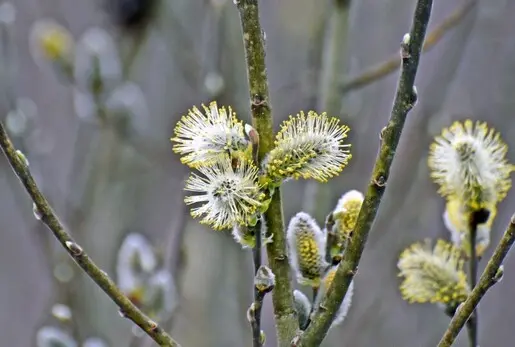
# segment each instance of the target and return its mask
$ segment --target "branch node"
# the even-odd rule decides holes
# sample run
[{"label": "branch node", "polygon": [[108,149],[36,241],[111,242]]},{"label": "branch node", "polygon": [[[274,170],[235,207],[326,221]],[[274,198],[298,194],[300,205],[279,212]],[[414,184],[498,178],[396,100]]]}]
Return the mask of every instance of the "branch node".
[{"label": "branch node", "polygon": [[257,107],[265,105],[267,102],[267,98],[259,94],[254,94],[252,98],[252,105],[253,107]]},{"label": "branch node", "polygon": [[498,283],[503,279],[504,273],[504,265],[501,265],[498,269],[496,273],[492,279],[493,283],[494,284]]},{"label": "branch node", "polygon": [[265,265],[261,265],[258,270],[255,276],[254,281],[255,288],[259,291],[262,296],[272,291],[275,286],[275,276],[269,267]]},{"label": "branch node", "polygon": [[43,216],[41,212],[35,203],[33,203],[33,213],[36,220],[41,221],[41,220]]},{"label": "branch node", "polygon": [[515,215],[514,213],[510,219],[510,223],[513,225],[515,225]]},{"label": "branch node", "polygon": [[149,329],[152,331],[156,331],[158,329],[158,325],[155,321],[151,321],[150,319],[149,323],[150,325]]},{"label": "branch node", "polygon": [[387,126],[386,126],[382,128],[380,132],[379,137],[380,141],[383,141],[385,134],[387,130]]},{"label": "branch node", "polygon": [[417,104],[418,100],[418,94],[417,87],[415,86],[413,86],[412,92],[410,96],[409,97],[409,109],[411,109]]},{"label": "branch node", "polygon": [[70,241],[66,241],[65,244],[67,248],[74,256],[78,256],[82,255],[83,251],[83,250],[77,243]]},{"label": "branch node", "polygon": [[378,177],[373,179],[373,182],[377,187],[382,188],[386,186],[386,179],[384,175],[379,175]]},{"label": "branch node", "polygon": [[255,313],[256,309],[256,305],[253,301],[247,311],[247,318],[248,322],[252,324],[256,321],[256,317]]},{"label": "branch node", "polygon": [[410,49],[410,45],[411,37],[409,33],[406,33],[403,37],[402,41],[401,42],[401,47],[400,54],[402,59],[405,60],[409,59],[411,56]]},{"label": "branch node", "polygon": [[293,338],[291,342],[291,347],[297,347],[299,342],[300,342],[301,336],[303,332],[301,331],[298,335]]},{"label": "branch node", "polygon": [[27,167],[29,166],[29,162],[25,155],[24,155],[22,151],[18,150],[16,150],[16,154],[21,161],[23,165],[25,165]]}]

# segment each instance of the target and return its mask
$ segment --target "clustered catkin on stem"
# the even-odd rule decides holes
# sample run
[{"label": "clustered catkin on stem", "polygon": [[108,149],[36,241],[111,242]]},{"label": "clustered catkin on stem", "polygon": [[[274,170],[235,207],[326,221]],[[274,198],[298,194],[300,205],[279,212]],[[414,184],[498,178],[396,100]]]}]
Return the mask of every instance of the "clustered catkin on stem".
[{"label": "clustered catkin on stem", "polygon": [[[187,182],[185,190],[195,194],[186,197],[185,202],[192,205],[191,215],[216,230],[231,229],[235,240],[245,248],[253,248],[255,244],[254,226],[267,208],[276,187],[289,178],[311,178],[323,181],[338,174],[345,166],[351,158],[350,145],[344,142],[349,130],[347,126],[340,124],[338,119],[311,111],[306,115],[302,112],[284,122],[277,136],[274,149],[267,154],[261,166],[256,166],[256,148],[259,144],[259,135],[251,126],[240,121],[231,108],[219,107],[214,100],[208,107],[203,106],[203,112],[195,106],[175,126],[175,135],[172,139],[174,151],[182,156],[180,161],[199,173],[193,172]],[[270,242],[272,235],[264,234],[264,243]]]},{"label": "clustered catkin on stem", "polygon": [[466,255],[470,254],[469,222],[473,214],[479,211],[486,211],[488,218],[477,225],[476,243],[476,254],[481,257],[490,243],[490,232],[497,210],[497,206],[505,197],[511,186],[511,180],[510,175],[515,167],[506,160],[507,148],[500,135],[495,129],[489,128],[487,124],[479,121],[466,120],[454,122],[450,127],[443,129],[441,135],[436,136],[430,147],[428,162],[432,179],[439,185],[439,192],[447,201],[443,216],[445,224],[451,234],[451,239],[456,246],[461,248]]},{"label": "clustered catkin on stem", "polygon": [[470,291],[467,281],[467,277],[463,269],[463,260],[460,255],[460,250],[453,246],[452,244],[442,240],[438,240],[432,249],[430,242],[422,243],[415,243],[402,252],[398,263],[399,275],[403,280],[400,288],[403,298],[411,303],[440,303],[454,308],[466,299]]}]

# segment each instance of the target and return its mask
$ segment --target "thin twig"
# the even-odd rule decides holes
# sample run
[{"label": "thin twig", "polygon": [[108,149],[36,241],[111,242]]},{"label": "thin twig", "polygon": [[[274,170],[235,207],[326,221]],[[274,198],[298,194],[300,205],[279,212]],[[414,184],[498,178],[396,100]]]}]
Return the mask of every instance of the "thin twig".
[{"label": "thin twig", "polygon": [[76,242],[69,235],[38,187],[29,169],[28,164],[22,154],[15,149],[2,123],[0,123],[0,145],[4,153],[16,174],[34,203],[38,216],[43,223],[51,230],[54,235],[69,254],[84,271],[112,300],[120,308],[120,312],[126,317],[131,320],[150,336],[159,346],[170,346],[175,347],[180,345],[174,340],[156,323],[149,318],[134,305],[120,290],[109,276],[97,266]]},{"label": "thin twig", "polygon": [[[398,70],[401,65],[401,59],[396,55],[377,65],[371,67],[363,72],[358,76],[345,81],[340,88],[340,93],[345,94],[353,90],[365,87],[365,86],[385,77]],[[448,17],[428,34],[423,47],[423,53],[427,52],[439,43],[448,32],[459,24],[462,20],[477,3],[477,0],[467,0],[464,4],[457,9]]]},{"label": "thin twig", "polygon": [[[274,147],[273,128],[273,121],[269,97],[268,81],[265,60],[264,34],[261,28],[259,17],[258,0],[235,0],[240,16],[246,60],[250,99],[250,106],[253,126],[259,134],[260,138],[259,161]],[[276,278],[275,288],[273,292],[273,302],[278,341],[279,347],[288,346],[295,335],[298,328],[298,323],[293,305],[293,294],[290,279],[290,269],[287,257],[280,189],[276,189],[265,215],[268,230],[273,237],[273,241],[267,244],[267,250],[269,265]]]},{"label": "thin twig", "polygon": [[[331,116],[341,118],[343,103],[343,98],[338,88],[344,76],[347,67],[349,26],[350,8],[351,0],[332,0],[328,10],[330,11],[327,17],[322,20],[327,23],[324,37],[318,38],[323,44],[318,50],[321,54],[321,62],[320,67],[318,92],[316,106],[316,110],[320,112],[325,112]],[[303,211],[317,215],[330,209],[329,205],[331,198],[331,189],[329,185],[321,185],[314,180],[308,180],[305,185],[303,207]],[[352,124],[348,124],[348,119],[347,124],[352,130]]]},{"label": "thin twig", "polygon": [[416,95],[414,85],[423,43],[432,7],[432,0],[418,0],[415,11],[410,33],[404,36],[401,47],[402,69],[389,122],[381,132],[381,144],[363,205],[360,212],[350,243],[336,272],[335,277],[327,293],[307,330],[296,341],[297,346],[302,346],[306,347],[317,346],[323,341],[340,306],[352,280],[358,269],[358,265],[385,189],[389,177],[390,169],[401,135],[407,116],[416,101]]},{"label": "thin twig", "polygon": [[[476,246],[477,228],[478,227],[477,218],[475,218],[475,213],[471,213],[469,220],[469,241],[470,247],[469,270],[469,286],[472,291],[476,285],[477,281],[477,277],[478,259],[476,250]],[[475,310],[468,321],[467,327],[469,334],[469,342],[471,347],[477,347],[478,343],[478,312],[479,311]]]},{"label": "thin twig", "polygon": [[[252,324],[253,346],[256,347],[261,347],[261,314],[262,304],[264,296],[256,285],[254,285],[254,296],[255,314],[254,324]],[[253,249],[254,273],[255,277],[257,275],[262,262],[261,251],[262,244],[261,229],[261,218],[256,224],[254,233],[255,237],[255,246]]]},{"label": "thin twig", "polygon": [[499,270],[504,259],[515,241],[515,215],[513,215],[507,228],[504,234],[496,248],[491,258],[488,262],[477,284],[463,304],[459,306],[447,329],[437,347],[451,347],[459,333],[469,318],[473,313],[475,309],[486,293],[493,285],[499,281]]},{"label": "thin twig", "polygon": [[[248,319],[252,327],[253,343],[253,347],[262,347],[264,342],[264,337],[260,328],[260,317],[264,299],[267,293],[271,292],[274,288],[275,284],[275,276],[267,266],[261,265],[256,271],[254,279],[254,293],[255,299],[247,313]],[[259,227],[261,222],[257,222]]]}]

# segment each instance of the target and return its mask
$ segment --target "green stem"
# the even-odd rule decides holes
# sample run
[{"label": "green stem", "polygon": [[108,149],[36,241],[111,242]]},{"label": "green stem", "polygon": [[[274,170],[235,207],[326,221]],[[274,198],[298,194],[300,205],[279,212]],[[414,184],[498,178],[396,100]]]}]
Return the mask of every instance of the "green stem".
[{"label": "green stem", "polygon": [[11,166],[34,203],[36,212],[44,224],[51,230],[53,234],[78,265],[111,299],[120,309],[121,313],[136,324],[144,331],[160,346],[180,347],[180,345],[170,336],[155,322],[154,322],[140,310],[126,297],[107,274],[97,266],[76,242],[70,236],[54,212],[48,201],[41,192],[34,179],[24,158],[19,152],[17,152],[2,123],[0,123],[0,145]]},{"label": "green stem", "polygon": [[[260,162],[264,157],[274,146],[273,127],[273,121],[270,104],[267,73],[266,69],[264,39],[259,19],[258,0],[235,0],[240,14],[248,77],[252,123],[260,136],[259,157]],[[279,347],[287,347],[298,330],[298,323],[293,305],[293,295],[290,280],[290,270],[287,256],[280,188],[274,194],[268,210],[264,215],[268,230],[273,237],[273,241],[267,245],[267,254],[270,267],[276,278],[276,282],[272,297]]]},{"label": "green stem", "polygon": [[326,296],[314,316],[310,325],[303,335],[298,337],[297,346],[311,347],[320,345],[326,335],[356,272],[371,228],[379,207],[389,175],[391,166],[407,116],[416,101],[416,93],[414,93],[414,82],[418,67],[421,52],[432,7],[432,0],[418,0],[416,7],[409,37],[403,38],[402,51],[402,69],[390,119],[387,125],[381,132],[381,144],[378,157],[376,161],[363,205],[358,218],[357,224],[350,243],[339,266],[334,279]]},{"label": "green stem", "polygon": [[451,347],[456,338],[463,327],[473,313],[475,309],[488,290],[499,280],[498,276],[500,268],[504,259],[515,241],[515,215],[513,215],[507,228],[502,238],[496,248],[492,256],[488,262],[477,284],[463,304],[459,306],[447,329],[437,347]]}]

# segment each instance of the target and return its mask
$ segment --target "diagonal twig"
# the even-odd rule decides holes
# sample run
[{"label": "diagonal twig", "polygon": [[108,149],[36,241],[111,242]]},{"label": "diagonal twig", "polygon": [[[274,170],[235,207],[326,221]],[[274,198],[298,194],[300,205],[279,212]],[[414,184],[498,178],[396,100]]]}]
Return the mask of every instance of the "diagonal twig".
[{"label": "diagonal twig", "polygon": [[408,113],[413,107],[417,97],[414,85],[423,43],[432,8],[432,0],[418,0],[415,11],[410,33],[404,36],[401,46],[402,69],[389,122],[381,132],[381,144],[366,194],[351,241],[338,268],[331,286],[318,309],[313,316],[311,324],[303,334],[295,338],[294,345],[306,347],[317,346],[323,341],[340,306],[358,267],[369,233],[378,210],[388,180],[390,169]]},{"label": "diagonal twig", "polygon": [[74,240],[70,236],[54,212],[48,201],[41,192],[34,179],[29,169],[27,161],[21,152],[16,150],[7,133],[2,123],[0,123],[0,146],[14,171],[20,180],[25,189],[30,196],[35,206],[35,212],[40,220],[51,230],[53,234],[69,254],[81,268],[111,299],[120,309],[121,313],[136,324],[160,346],[175,347],[181,346],[170,336],[155,322],[150,319],[129,300],[121,291],[110,277],[104,271],[100,269]]},{"label": "diagonal twig", "polygon": [[451,347],[456,338],[463,327],[473,313],[480,301],[492,286],[499,281],[500,277],[499,271],[504,259],[515,241],[515,215],[513,215],[507,228],[504,234],[487,264],[477,284],[468,297],[458,308],[447,329],[440,341],[437,347]]}]

